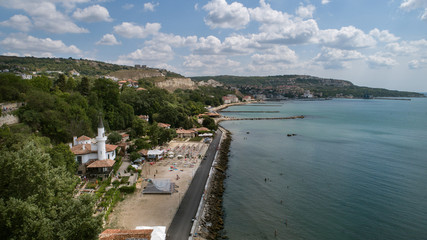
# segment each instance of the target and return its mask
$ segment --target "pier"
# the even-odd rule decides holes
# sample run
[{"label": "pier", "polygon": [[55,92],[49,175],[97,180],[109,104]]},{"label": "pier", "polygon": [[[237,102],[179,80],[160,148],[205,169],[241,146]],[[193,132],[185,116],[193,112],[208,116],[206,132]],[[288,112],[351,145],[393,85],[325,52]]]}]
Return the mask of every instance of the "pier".
[{"label": "pier", "polygon": [[236,113],[278,113],[281,111],[230,111],[224,110],[220,112]]},{"label": "pier", "polygon": [[306,117],[303,115],[298,115],[300,116],[281,117],[270,117],[252,118],[245,118],[227,117],[218,118],[217,123],[223,121],[231,121],[248,120],[275,120],[292,119],[302,119]]}]

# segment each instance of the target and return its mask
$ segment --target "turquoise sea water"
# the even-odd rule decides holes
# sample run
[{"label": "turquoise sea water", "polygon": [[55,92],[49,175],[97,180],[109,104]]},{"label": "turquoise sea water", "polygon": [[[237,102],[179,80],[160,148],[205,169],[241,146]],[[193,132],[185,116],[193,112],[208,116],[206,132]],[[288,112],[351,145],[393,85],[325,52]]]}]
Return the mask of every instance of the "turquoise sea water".
[{"label": "turquoise sea water", "polygon": [[[306,119],[284,120],[236,121],[224,122],[220,124],[232,132],[233,136],[224,197],[225,227],[226,235],[231,239],[326,239],[330,240],[359,239],[427,239],[427,99],[413,99],[409,101],[381,100],[350,100],[338,99],[327,101],[291,101],[266,104],[275,106],[250,105],[230,107],[226,110],[245,111],[281,111],[277,113],[224,113],[224,115],[240,117],[264,117],[306,115]],[[295,137],[287,137],[287,133],[296,133]]]}]

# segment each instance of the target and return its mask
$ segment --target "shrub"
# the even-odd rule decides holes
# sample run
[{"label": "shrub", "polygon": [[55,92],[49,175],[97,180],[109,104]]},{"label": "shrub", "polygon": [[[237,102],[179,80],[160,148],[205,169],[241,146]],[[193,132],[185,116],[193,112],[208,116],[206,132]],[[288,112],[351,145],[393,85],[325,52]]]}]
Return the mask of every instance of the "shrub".
[{"label": "shrub", "polygon": [[136,188],[136,184],[131,185],[133,186],[123,186],[119,188],[120,192],[127,194],[130,194],[135,192]]}]

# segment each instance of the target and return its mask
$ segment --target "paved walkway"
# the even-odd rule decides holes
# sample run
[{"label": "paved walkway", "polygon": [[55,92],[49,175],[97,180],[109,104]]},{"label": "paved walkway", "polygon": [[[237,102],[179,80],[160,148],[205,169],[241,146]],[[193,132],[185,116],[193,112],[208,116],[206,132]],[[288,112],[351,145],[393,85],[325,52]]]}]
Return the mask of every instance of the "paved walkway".
[{"label": "paved walkway", "polygon": [[222,132],[218,130],[206,153],[206,159],[201,162],[199,167],[196,172],[192,181],[180,205],[178,210],[175,215],[169,228],[167,234],[167,240],[179,240],[188,239],[193,223],[192,221],[195,217],[206,183],[215,155],[217,149],[222,135]]}]

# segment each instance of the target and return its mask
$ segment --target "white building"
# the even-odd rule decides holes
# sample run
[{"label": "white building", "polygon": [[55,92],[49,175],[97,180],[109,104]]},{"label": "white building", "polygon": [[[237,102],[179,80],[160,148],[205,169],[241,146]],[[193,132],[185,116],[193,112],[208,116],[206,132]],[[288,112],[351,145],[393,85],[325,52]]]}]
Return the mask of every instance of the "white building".
[{"label": "white building", "polygon": [[106,138],[103,123],[100,117],[98,128],[98,136],[94,139],[88,137],[84,135],[78,138],[76,137],[73,138],[73,145],[71,148],[71,150],[75,156],[75,159],[79,166],[78,169],[78,174],[87,175],[85,174],[94,175],[107,175],[110,173],[113,166],[115,162],[117,145],[106,144],[107,136]]}]

